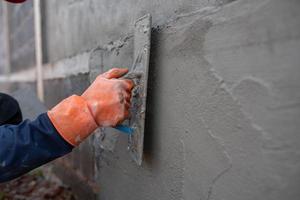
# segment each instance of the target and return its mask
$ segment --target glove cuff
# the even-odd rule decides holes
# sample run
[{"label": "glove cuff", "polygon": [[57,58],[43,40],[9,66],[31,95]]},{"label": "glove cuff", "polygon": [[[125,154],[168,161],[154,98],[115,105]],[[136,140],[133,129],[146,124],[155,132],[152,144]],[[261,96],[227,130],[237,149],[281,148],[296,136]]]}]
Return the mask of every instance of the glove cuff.
[{"label": "glove cuff", "polygon": [[69,143],[74,146],[78,145],[98,127],[89,109],[87,102],[81,97],[76,95],[72,95],[62,101],[49,111],[47,113],[50,120],[56,129],[63,138]]}]

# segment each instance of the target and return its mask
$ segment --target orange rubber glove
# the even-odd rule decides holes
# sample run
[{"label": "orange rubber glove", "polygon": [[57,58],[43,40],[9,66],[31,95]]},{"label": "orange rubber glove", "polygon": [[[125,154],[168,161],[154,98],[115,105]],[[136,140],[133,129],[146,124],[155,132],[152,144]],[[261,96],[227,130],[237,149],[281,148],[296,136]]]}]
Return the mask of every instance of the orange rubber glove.
[{"label": "orange rubber glove", "polygon": [[88,89],[80,96],[74,95],[65,99],[53,108],[47,113],[52,123],[56,129],[66,141],[75,146],[76,146],[95,130],[98,126],[114,126],[120,123],[129,117],[129,111],[131,95],[131,91],[133,87],[133,81],[126,79],[118,79],[128,72],[128,69],[115,68],[98,76]]}]

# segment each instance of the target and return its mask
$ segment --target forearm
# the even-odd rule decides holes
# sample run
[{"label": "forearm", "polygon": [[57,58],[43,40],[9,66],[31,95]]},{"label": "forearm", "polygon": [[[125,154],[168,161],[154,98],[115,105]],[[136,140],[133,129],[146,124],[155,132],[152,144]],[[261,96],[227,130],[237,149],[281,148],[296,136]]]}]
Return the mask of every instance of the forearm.
[{"label": "forearm", "polygon": [[54,159],[69,153],[73,147],[78,145],[94,131],[98,126],[114,126],[126,119],[129,115],[129,111],[131,95],[131,91],[134,86],[132,80],[122,79],[118,79],[128,72],[128,69],[124,69],[114,68],[103,74],[99,75],[93,83],[81,96],[73,95],[63,100],[46,113],[42,114],[34,121],[25,121],[18,125],[10,125],[0,126],[0,182],[8,181]]},{"label": "forearm", "polygon": [[28,172],[33,169],[64,155],[72,151],[73,146],[66,142],[56,130],[46,113],[39,115],[36,120],[32,121],[27,120],[18,125],[8,125],[0,126],[0,182],[4,182],[10,180]]}]

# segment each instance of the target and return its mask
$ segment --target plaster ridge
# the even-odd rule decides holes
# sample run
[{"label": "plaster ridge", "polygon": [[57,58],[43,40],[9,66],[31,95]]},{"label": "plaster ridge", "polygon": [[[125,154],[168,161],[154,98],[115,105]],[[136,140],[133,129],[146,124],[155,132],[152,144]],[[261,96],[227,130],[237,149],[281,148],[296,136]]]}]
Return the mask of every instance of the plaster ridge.
[{"label": "plaster ridge", "polygon": [[102,45],[99,45],[95,48],[89,51],[89,52],[93,52],[98,50],[102,50],[110,52],[114,51],[118,51],[117,52],[132,38],[133,38],[133,34],[131,33],[132,34],[128,34],[123,37],[120,37],[119,39],[112,41],[109,42],[101,46]]},{"label": "plaster ridge", "polygon": [[[235,96],[232,91],[234,88],[233,86],[231,90],[226,84],[224,79],[216,72],[214,68],[210,67],[209,72],[219,81],[220,85],[220,89],[221,88],[227,92],[231,97],[238,107],[239,111],[241,112],[244,117],[245,121],[249,124],[251,128],[259,133],[263,138],[267,138],[271,135],[260,126],[254,122],[252,120],[252,116],[244,110],[241,103]],[[268,92],[269,86],[270,88],[269,84],[260,79],[253,77],[249,78],[248,76],[247,79],[243,79],[240,81],[246,80],[250,80],[262,85],[267,88]],[[234,86],[238,86],[240,82],[236,85]]]},{"label": "plaster ridge", "polygon": [[[218,180],[229,171],[232,167],[233,166],[231,157],[225,149],[224,142],[223,144],[222,139],[214,135],[210,129],[208,127],[207,130],[209,134],[216,142],[220,144],[224,150],[222,152],[225,156],[228,162],[229,166],[223,170],[218,174],[216,176],[212,181],[208,188],[207,199],[208,200],[209,200],[212,194],[214,185],[215,185]],[[204,126],[206,126],[206,124],[204,120],[202,119]]]},{"label": "plaster ridge", "polygon": [[236,82],[238,83],[233,84],[233,86],[229,89],[231,92],[236,88],[244,81],[251,81],[260,85],[264,87],[269,91],[272,91],[271,84],[270,84],[267,82],[257,77],[255,77],[251,75],[247,76],[245,76],[241,78],[241,79]]},{"label": "plaster ridge", "polygon": [[195,15],[199,15],[203,16],[215,13],[215,12],[219,11],[220,7],[221,6],[209,6],[199,9],[189,12],[180,14],[175,17],[174,21],[175,21],[181,18],[190,17]]},{"label": "plaster ridge", "polygon": [[179,20],[183,20],[185,18],[190,18],[194,17],[192,21],[191,19],[190,22],[184,22],[184,26],[188,26],[196,20],[200,19],[201,18],[205,19],[210,15],[212,15],[218,12],[221,8],[221,6],[208,6],[201,9],[195,10],[191,12],[183,13],[174,17],[173,17],[168,20],[167,20],[165,24],[159,26],[159,28],[163,30],[172,27],[178,27],[178,25],[175,26],[174,24],[178,22]]},{"label": "plaster ridge", "polygon": [[175,22],[182,18],[190,17],[196,15],[201,15],[197,17],[203,17],[214,14],[219,11],[219,10],[225,6],[226,6],[234,2],[236,2],[239,0],[230,0],[228,1],[220,1],[213,5],[200,8],[192,11],[179,14],[177,16],[173,17],[170,18],[172,19],[167,20],[165,24],[164,24],[161,26],[167,25],[170,23]]},{"label": "plaster ridge", "polygon": [[202,121],[205,128],[208,132],[210,136],[216,143],[220,145],[223,150],[222,151],[222,152],[226,159],[229,166],[216,175],[212,180],[208,188],[207,197],[206,199],[209,200],[213,191],[213,188],[217,181],[224,175],[228,172],[229,172],[232,167],[233,167],[233,163],[231,157],[227,151],[226,150],[223,140],[212,133],[212,131],[207,125],[205,121],[202,116],[200,116],[200,120]]},{"label": "plaster ridge", "polygon": [[181,181],[182,182],[181,193],[182,196],[181,199],[184,199],[184,194],[185,182],[185,178],[184,178],[186,171],[186,151],[185,144],[183,140],[184,139],[180,139],[181,145],[182,143],[183,155],[183,169],[182,167],[183,173],[183,177]]}]

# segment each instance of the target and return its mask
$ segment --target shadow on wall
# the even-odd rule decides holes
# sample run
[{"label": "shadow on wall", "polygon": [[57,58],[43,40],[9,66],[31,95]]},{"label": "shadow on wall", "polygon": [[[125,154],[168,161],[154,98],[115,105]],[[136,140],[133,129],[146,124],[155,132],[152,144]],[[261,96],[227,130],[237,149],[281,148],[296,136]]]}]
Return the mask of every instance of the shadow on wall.
[{"label": "shadow on wall", "polygon": [[155,155],[155,145],[156,147],[155,140],[156,142],[155,137],[156,137],[155,132],[155,127],[158,127],[154,124],[155,122],[155,113],[153,112],[158,102],[155,102],[157,98],[155,98],[156,96],[156,82],[159,77],[159,73],[157,73],[156,62],[159,59],[156,59],[158,55],[158,47],[159,49],[158,43],[159,29],[153,28],[152,27],[151,40],[151,47],[150,60],[148,78],[147,104],[146,111],[145,136],[144,134],[144,160],[143,160],[146,164],[151,166],[154,165]]}]

